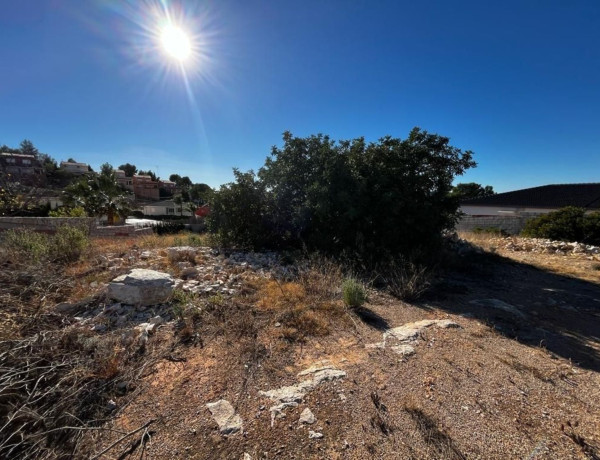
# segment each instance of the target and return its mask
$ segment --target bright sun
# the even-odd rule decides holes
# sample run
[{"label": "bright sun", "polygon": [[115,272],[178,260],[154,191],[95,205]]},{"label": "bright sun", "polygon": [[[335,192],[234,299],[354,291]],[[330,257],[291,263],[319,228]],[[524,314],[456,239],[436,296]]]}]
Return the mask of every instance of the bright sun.
[{"label": "bright sun", "polygon": [[178,27],[173,25],[168,25],[162,30],[161,37],[161,42],[164,49],[170,56],[180,61],[186,60],[191,55],[191,43],[186,33]]}]

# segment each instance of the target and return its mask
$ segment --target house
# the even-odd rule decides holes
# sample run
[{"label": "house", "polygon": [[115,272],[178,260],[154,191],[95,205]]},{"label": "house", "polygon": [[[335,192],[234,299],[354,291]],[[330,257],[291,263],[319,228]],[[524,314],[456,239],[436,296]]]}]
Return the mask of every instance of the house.
[{"label": "house", "polygon": [[125,171],[121,170],[115,170],[115,173],[118,185],[128,190],[133,191],[134,191],[133,181],[133,177],[127,177]]},{"label": "house", "polygon": [[89,170],[88,164],[84,163],[75,162],[69,161],[61,161],[60,165],[60,169],[66,172],[76,175],[81,175],[86,174]]},{"label": "house", "polygon": [[554,184],[518,190],[460,202],[460,208],[463,213],[470,216],[528,216],[547,213],[568,206],[574,206],[584,208],[590,211],[600,211],[600,183],[582,183],[578,184]]},{"label": "house", "polygon": [[159,201],[159,186],[158,182],[153,180],[151,176],[145,175],[134,175],[132,178],[133,189],[136,199]]},{"label": "house", "polygon": [[193,214],[189,209],[189,203],[178,204],[171,200],[165,200],[167,201],[162,201],[143,206],[143,214],[146,216],[187,216],[191,217]]},{"label": "house", "polygon": [[159,188],[163,188],[168,194],[173,195],[176,191],[177,187],[175,182],[168,180],[160,180],[159,183]]},{"label": "house", "polygon": [[2,152],[0,155],[0,171],[6,174],[12,181],[33,184],[43,183],[45,180],[44,170],[35,155]]}]

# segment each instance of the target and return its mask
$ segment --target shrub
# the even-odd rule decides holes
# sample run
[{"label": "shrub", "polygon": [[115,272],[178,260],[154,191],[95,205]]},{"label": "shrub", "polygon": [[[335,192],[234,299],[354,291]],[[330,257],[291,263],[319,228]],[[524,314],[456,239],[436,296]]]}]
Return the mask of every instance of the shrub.
[{"label": "shrub", "polygon": [[11,230],[4,233],[3,238],[3,246],[7,249],[35,263],[46,260],[56,262],[71,262],[79,259],[89,245],[89,237],[86,230],[78,227],[67,225],[57,227],[55,235],[48,235],[25,229]]},{"label": "shrub", "polygon": [[180,232],[185,229],[185,225],[180,222],[162,222],[152,225],[153,232],[159,235],[171,234],[175,234]]},{"label": "shrub", "polygon": [[33,262],[38,262],[48,254],[49,250],[49,239],[47,235],[25,229],[16,229],[14,230],[8,230],[2,234],[2,243],[5,249],[14,252],[24,255],[29,258]]},{"label": "shrub", "polygon": [[342,287],[342,294],[344,302],[346,305],[352,308],[358,308],[362,306],[367,300],[367,296],[366,291],[364,287],[360,282],[353,278],[348,278],[343,282]]},{"label": "shrub", "polygon": [[346,252],[374,262],[382,255],[411,252],[416,248],[427,248],[433,251],[441,242],[441,232],[454,226],[457,216],[458,200],[449,195],[454,177],[475,165],[470,151],[463,152],[449,144],[449,139],[414,128],[405,140],[386,137],[368,145],[362,138],[337,143],[322,135],[299,138],[285,132],[283,148],[275,147],[258,174],[234,172],[236,181],[223,187],[211,197],[208,230],[218,235],[225,244],[245,247],[260,248],[296,247],[336,255]]},{"label": "shrub", "polygon": [[55,210],[51,210],[48,214],[49,217],[87,217],[87,213],[83,207],[75,207],[71,208],[65,207],[60,207]]},{"label": "shrub", "polygon": [[77,261],[89,246],[89,235],[85,229],[74,226],[66,225],[62,225],[57,228],[56,233],[50,238],[49,253],[50,258],[55,261],[70,262]]},{"label": "shrub", "polygon": [[431,278],[431,273],[425,266],[402,260],[398,262],[394,261],[390,263],[381,271],[381,275],[390,293],[401,300],[410,301],[416,300],[424,294],[430,286]]},{"label": "shrub", "polygon": [[478,234],[485,234],[489,235],[505,237],[505,236],[509,236],[509,233],[502,229],[497,227],[487,227],[483,228],[481,227],[477,227],[473,229],[473,233]]},{"label": "shrub", "polygon": [[600,212],[585,215],[585,209],[574,207],[566,207],[559,210],[528,220],[522,232],[524,236],[557,240],[583,242],[591,244],[600,244]]},{"label": "shrub", "polygon": [[208,230],[215,235],[220,245],[225,246],[236,246],[242,248],[257,249],[269,246],[277,246],[276,235],[271,232],[271,217],[268,202],[268,194],[263,183],[257,179],[252,171],[245,173],[234,170],[236,182],[224,185],[213,195],[210,206],[211,212],[206,221]]}]

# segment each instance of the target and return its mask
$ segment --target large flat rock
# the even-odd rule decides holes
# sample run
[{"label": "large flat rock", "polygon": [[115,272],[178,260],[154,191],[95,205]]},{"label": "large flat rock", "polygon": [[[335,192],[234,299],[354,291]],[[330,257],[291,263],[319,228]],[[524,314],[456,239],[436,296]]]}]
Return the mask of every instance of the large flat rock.
[{"label": "large flat rock", "polygon": [[108,288],[108,296],[113,299],[124,304],[146,306],[159,304],[168,300],[173,291],[174,281],[170,274],[152,270],[144,269],[134,269],[129,273],[118,277],[109,283]]}]

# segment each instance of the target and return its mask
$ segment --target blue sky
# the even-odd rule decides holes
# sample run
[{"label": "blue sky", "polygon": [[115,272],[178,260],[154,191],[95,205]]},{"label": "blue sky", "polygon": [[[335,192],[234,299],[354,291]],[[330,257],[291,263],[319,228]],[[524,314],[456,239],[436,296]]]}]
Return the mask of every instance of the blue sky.
[{"label": "blue sky", "polygon": [[174,172],[214,186],[232,180],[231,168],[258,169],[286,129],[300,137],[321,132],[339,140],[363,136],[372,141],[386,135],[404,138],[414,125],[450,137],[452,145],[474,151],[478,167],[457,180],[491,184],[498,192],[549,183],[600,182],[600,1],[460,1],[264,0],[164,1],[173,20],[194,37],[194,59],[185,62],[185,73],[159,48],[160,0],[115,1],[103,0],[0,0],[0,142],[16,147],[24,137],[58,160],[71,157],[97,167],[106,160],[115,166],[127,161],[165,177]]}]

